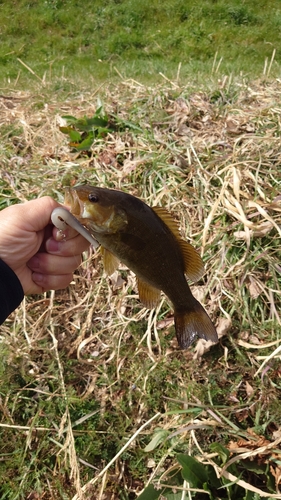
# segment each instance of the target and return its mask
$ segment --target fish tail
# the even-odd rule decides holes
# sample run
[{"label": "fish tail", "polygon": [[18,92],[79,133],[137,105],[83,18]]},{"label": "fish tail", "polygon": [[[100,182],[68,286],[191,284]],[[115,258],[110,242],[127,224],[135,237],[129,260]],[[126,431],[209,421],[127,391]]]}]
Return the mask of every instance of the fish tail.
[{"label": "fish tail", "polygon": [[211,320],[205,310],[197,300],[192,304],[192,308],[184,311],[180,310],[179,311],[175,310],[174,317],[177,340],[181,349],[185,349],[188,348],[197,336],[206,340],[209,340],[215,343],[219,342],[216,330]]}]

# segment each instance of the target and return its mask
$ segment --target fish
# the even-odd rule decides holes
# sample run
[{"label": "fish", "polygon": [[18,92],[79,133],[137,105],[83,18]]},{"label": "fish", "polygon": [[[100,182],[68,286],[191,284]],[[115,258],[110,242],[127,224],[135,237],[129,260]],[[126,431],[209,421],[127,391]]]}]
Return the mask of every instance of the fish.
[{"label": "fish", "polygon": [[207,313],[200,303],[193,295],[188,284],[187,280],[198,281],[204,273],[204,264],[199,254],[192,245],[181,237],[178,224],[167,210],[158,206],[151,207],[140,199],[128,193],[118,190],[86,185],[80,185],[66,190],[64,203],[83,226],[87,228],[93,237],[97,240],[101,247],[105,272],[110,276],[117,269],[120,262],[126,265],[136,276],[140,301],[148,308],[156,307],[160,299],[161,290],[167,296],[173,307],[175,328],[178,344],[181,349],[187,349],[197,337],[217,343],[218,339],[215,327]]}]

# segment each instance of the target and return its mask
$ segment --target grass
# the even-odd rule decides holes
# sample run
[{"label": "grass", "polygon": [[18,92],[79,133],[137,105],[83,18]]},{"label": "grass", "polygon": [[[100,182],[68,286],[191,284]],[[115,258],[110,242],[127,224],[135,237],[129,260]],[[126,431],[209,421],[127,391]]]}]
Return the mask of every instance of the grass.
[{"label": "grass", "polygon": [[55,0],[30,2],[26,0],[17,1],[17,10],[9,0],[2,0],[1,5],[1,18],[0,23],[2,39],[0,62],[1,85],[28,85],[28,80],[32,74],[34,80],[51,81],[58,79],[87,81],[90,77],[94,82],[117,78],[118,72],[124,79],[131,78],[144,82],[159,80],[159,72],[174,80],[180,63],[182,78],[201,78],[210,74],[215,58],[224,73],[238,74],[242,71],[246,76],[257,77],[262,73],[266,60],[268,65],[275,51],[277,55],[271,67],[271,74],[279,76],[279,61],[281,13],[279,0],[264,1],[214,1],[204,0],[199,3],[183,0],[169,0],[150,2],[146,0],[127,0],[123,1],[109,0],[104,4],[87,0],[83,2]]},{"label": "grass", "polygon": [[[3,499],[135,499],[142,493],[142,499],[159,498],[160,493],[169,500],[217,498],[279,498],[280,436],[280,308],[281,304],[280,279],[280,82],[267,79],[249,83],[240,79],[210,77],[208,86],[186,85],[180,79],[151,86],[128,80],[88,89],[73,84],[65,91],[39,85],[28,92],[11,92],[1,98],[1,207],[49,193],[62,202],[64,187],[83,182],[124,189],[150,203],[167,207],[180,222],[183,235],[201,250],[207,268],[203,279],[192,287],[193,292],[204,304],[217,326],[221,342],[210,349],[202,340],[186,352],[178,351],[170,308],[164,297],[156,311],[149,312],[139,303],[133,274],[123,268],[110,280],[104,275],[99,256],[86,256],[69,289],[27,298],[2,327],[1,338],[0,394],[1,416],[0,492]],[[89,152],[73,153],[59,127],[64,115],[93,117],[102,103],[105,112],[137,126],[98,137]],[[197,480],[189,474],[198,469]]]}]

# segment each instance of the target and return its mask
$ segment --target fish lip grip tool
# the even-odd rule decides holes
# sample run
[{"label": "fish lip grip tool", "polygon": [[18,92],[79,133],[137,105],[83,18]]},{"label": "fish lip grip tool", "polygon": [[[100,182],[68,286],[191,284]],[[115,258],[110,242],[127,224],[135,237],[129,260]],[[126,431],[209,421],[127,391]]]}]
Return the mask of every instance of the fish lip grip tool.
[{"label": "fish lip grip tool", "polygon": [[62,235],[68,225],[80,234],[96,249],[100,245],[97,241],[90,233],[68,210],[63,207],[58,207],[53,210],[51,216],[51,220],[53,224],[56,228],[60,230]]}]

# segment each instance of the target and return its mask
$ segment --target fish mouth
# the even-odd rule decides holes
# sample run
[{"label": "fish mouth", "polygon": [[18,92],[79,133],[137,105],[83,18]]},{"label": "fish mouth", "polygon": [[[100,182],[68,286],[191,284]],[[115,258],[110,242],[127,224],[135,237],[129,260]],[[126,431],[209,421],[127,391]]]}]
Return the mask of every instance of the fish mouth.
[{"label": "fish mouth", "polygon": [[93,211],[89,212],[86,201],[81,200],[79,194],[75,188],[66,188],[65,191],[64,204],[70,209],[70,213],[85,227],[92,233],[110,233],[111,229],[110,227],[111,223],[114,218],[114,212],[111,207],[102,211],[96,210],[92,206],[92,210]]},{"label": "fish mouth", "polygon": [[78,195],[76,191],[70,188],[66,188],[65,191],[64,203],[68,208],[69,206],[71,214],[80,219],[83,215],[84,209],[84,203],[80,200]]},{"label": "fish mouth", "polygon": [[85,214],[86,210],[85,202],[81,200],[76,190],[71,188],[66,188],[65,191],[64,204],[70,209],[70,213],[77,219],[79,223],[83,226],[92,234],[98,230],[95,225],[91,219],[89,218],[89,214]]}]

